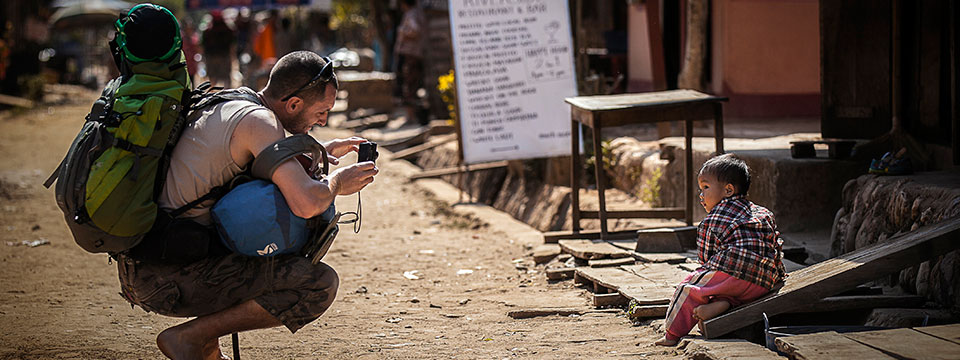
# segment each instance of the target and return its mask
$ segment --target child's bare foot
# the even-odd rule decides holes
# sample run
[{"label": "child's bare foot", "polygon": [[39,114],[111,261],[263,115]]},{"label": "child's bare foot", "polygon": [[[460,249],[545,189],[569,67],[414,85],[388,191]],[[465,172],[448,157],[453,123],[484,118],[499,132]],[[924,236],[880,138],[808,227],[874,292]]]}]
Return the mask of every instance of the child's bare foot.
[{"label": "child's bare foot", "polygon": [[705,321],[713,318],[721,314],[726,311],[731,307],[729,302],[721,300],[698,306],[693,309],[694,318],[701,321]]},{"label": "child's bare foot", "polygon": [[672,346],[676,345],[678,341],[669,339],[665,336],[660,339],[654,343],[655,345],[666,346]]}]

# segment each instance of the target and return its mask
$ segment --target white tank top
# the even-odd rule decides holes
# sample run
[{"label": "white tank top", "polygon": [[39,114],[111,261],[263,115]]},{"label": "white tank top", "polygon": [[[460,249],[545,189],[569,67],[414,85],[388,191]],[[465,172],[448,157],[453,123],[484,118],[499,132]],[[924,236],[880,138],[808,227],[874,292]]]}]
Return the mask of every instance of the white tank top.
[{"label": "white tank top", "polygon": [[[230,141],[237,124],[248,114],[254,111],[270,111],[266,108],[248,101],[228,101],[203,110],[197,119],[186,127],[173,152],[165,183],[158,202],[162,209],[171,211],[205,195],[214,187],[224,184],[246,169],[249,164],[238,164],[233,160],[230,150]],[[210,209],[216,203],[213,198],[185,212],[180,218],[188,218],[204,225],[211,225]]]}]

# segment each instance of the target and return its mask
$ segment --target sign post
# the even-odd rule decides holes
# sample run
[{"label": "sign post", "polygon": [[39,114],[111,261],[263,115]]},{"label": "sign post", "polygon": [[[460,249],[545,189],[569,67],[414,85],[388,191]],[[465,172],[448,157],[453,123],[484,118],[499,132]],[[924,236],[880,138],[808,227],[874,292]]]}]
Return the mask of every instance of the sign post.
[{"label": "sign post", "polygon": [[567,1],[545,0],[451,0],[449,9],[457,87],[461,149],[464,164],[474,164],[483,162],[569,155],[571,150],[570,109],[563,99],[577,95],[569,14]]}]

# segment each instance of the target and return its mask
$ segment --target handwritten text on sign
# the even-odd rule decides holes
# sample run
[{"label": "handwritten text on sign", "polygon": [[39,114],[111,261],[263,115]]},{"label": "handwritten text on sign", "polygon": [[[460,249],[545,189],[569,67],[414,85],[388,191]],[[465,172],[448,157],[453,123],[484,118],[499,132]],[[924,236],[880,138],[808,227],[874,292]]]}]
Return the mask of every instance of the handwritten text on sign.
[{"label": "handwritten text on sign", "polygon": [[452,0],[449,7],[456,64],[456,74],[464,159],[468,163],[565,155],[570,154],[570,118],[568,105],[564,103],[564,97],[577,96],[573,64],[573,51],[567,1],[549,0]]}]

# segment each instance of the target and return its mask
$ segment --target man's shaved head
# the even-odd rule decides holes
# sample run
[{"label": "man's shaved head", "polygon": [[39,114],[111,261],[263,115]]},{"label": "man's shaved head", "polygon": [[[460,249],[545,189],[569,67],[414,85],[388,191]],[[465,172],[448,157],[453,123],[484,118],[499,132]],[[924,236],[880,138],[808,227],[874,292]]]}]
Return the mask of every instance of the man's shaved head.
[{"label": "man's shaved head", "polygon": [[[322,56],[310,51],[294,51],[280,58],[270,72],[268,83],[263,92],[265,96],[275,99],[280,99],[289,95],[312,80],[321,70],[327,62]],[[312,86],[301,90],[295,95],[307,102],[319,101],[323,97],[327,87],[325,83],[317,86]]]}]

